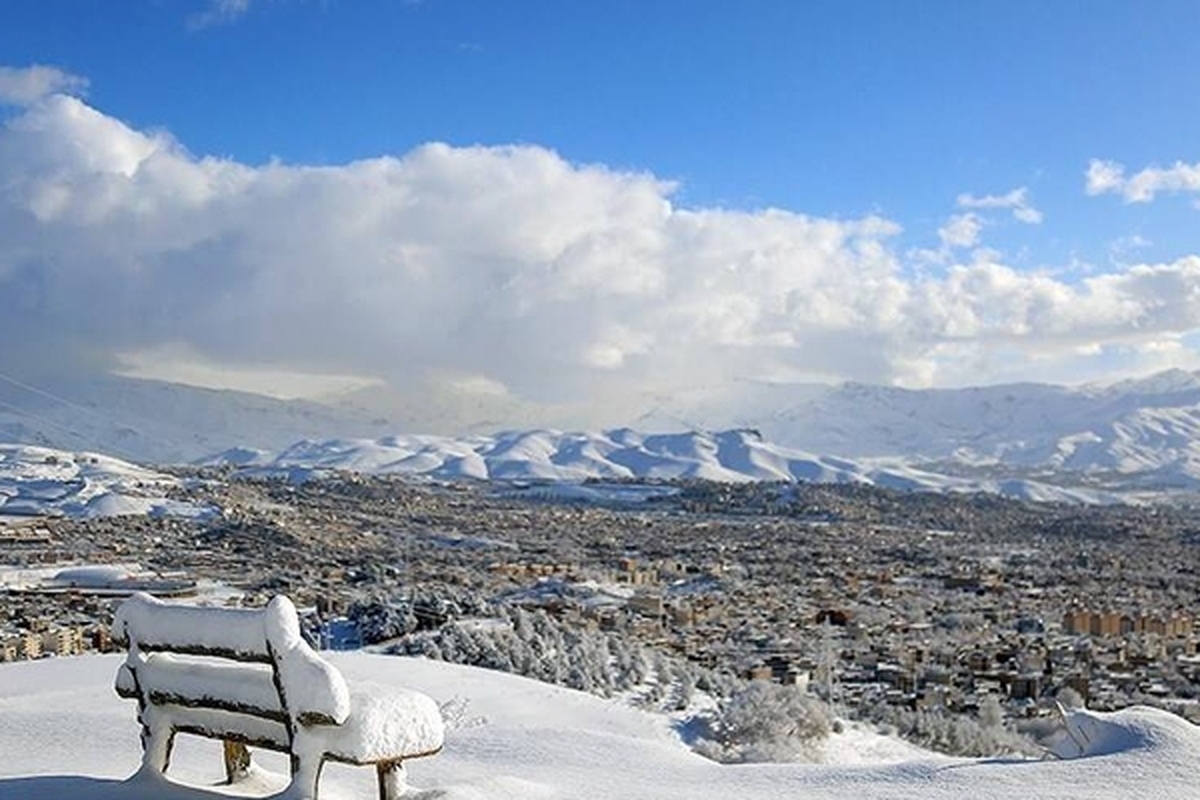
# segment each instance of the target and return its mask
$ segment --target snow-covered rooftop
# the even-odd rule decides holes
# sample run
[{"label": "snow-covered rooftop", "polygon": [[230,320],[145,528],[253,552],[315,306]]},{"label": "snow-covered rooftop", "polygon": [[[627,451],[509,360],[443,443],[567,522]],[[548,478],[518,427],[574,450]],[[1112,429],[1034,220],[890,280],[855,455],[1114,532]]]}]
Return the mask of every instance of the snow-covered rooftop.
[{"label": "snow-covered rooftop", "polygon": [[58,585],[82,587],[102,587],[122,581],[128,580],[132,577],[130,572],[122,566],[102,565],[90,565],[59,570],[50,581]]}]

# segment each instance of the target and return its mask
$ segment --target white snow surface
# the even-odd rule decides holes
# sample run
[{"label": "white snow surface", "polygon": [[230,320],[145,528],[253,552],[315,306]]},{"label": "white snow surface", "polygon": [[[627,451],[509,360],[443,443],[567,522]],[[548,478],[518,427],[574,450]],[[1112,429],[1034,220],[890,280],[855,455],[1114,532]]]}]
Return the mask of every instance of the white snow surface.
[{"label": "white snow surface", "polygon": [[76,453],[35,446],[0,444],[0,516],[62,515],[86,518],[144,514],[200,517],[211,514],[213,510],[170,499],[165,495],[180,483],[177,478],[98,453]]},{"label": "white snow surface", "polygon": [[[668,718],[631,709],[618,703],[500,673],[416,659],[349,653],[331,656],[347,679],[413,688],[441,701],[466,701],[466,715],[451,722],[442,754],[408,762],[409,797],[460,800],[621,797],[702,800],[706,798],[903,798],[1000,800],[1006,798],[1166,799],[1195,797],[1200,781],[1200,729],[1164,712],[1139,707],[1111,714],[1080,712],[1070,716],[1073,736],[1064,735],[1059,747],[1066,760],[1027,761],[949,759],[855,729],[850,735],[836,735],[826,749],[834,763],[822,765],[718,765],[692,753],[680,740]],[[252,780],[232,788],[214,786],[223,777],[218,743],[185,735],[179,738],[167,784],[148,778],[129,780],[141,761],[133,703],[117,699],[111,687],[120,656],[89,656],[0,665],[0,800],[68,800],[198,800],[223,793],[259,797],[283,787],[286,762],[275,753],[257,754]],[[322,797],[332,800],[374,797],[374,770],[330,764],[322,780]]]},{"label": "white snow surface", "polygon": [[[535,430],[459,438],[418,435],[363,439],[303,440],[277,453],[248,458],[242,451],[214,456],[203,463],[236,465],[244,475],[297,477],[317,472],[342,470],[362,473],[419,475],[440,479],[575,482],[591,479],[701,479],[730,482],[803,480],[816,482],[865,484],[895,489],[952,492],[990,492],[1034,500],[1081,502],[1115,502],[1118,495],[1093,489],[1061,487],[1033,480],[1016,479],[996,480],[953,477],[918,469],[895,457],[848,459],[822,456],[768,442],[754,430],[647,434],[625,428],[596,433]],[[602,493],[582,487],[575,493],[582,499],[603,494],[613,500],[615,492]]]}]

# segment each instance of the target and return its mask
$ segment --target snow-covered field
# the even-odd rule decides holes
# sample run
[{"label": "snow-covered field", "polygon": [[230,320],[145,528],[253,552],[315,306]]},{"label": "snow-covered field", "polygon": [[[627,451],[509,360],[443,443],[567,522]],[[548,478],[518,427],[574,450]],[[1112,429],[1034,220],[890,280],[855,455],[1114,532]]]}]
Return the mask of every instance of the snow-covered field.
[{"label": "snow-covered field", "polygon": [[[474,800],[489,798],[891,798],[1122,798],[1195,798],[1200,781],[1200,729],[1163,712],[1139,708],[1111,715],[1073,715],[1075,739],[1064,738],[1060,751],[1074,756],[1081,745],[1090,752],[1083,758],[1029,762],[951,759],[919,752],[905,744],[856,729],[831,740],[825,765],[718,765],[688,751],[666,717],[637,711],[612,701],[503,674],[437,662],[355,653],[330,656],[348,678],[393,683],[427,692],[440,702],[458,699],[442,755],[409,763],[411,797]],[[217,743],[181,735],[170,774],[178,784],[128,782],[140,762],[134,704],[118,699],[111,688],[119,656],[93,656],[0,665],[0,800],[194,800],[213,796],[223,772]],[[374,796],[373,770],[329,765],[322,782],[322,796],[334,800]],[[284,759],[269,753],[255,756],[264,769],[253,782],[239,786],[236,794],[261,796],[281,786],[273,772],[285,772]]]}]

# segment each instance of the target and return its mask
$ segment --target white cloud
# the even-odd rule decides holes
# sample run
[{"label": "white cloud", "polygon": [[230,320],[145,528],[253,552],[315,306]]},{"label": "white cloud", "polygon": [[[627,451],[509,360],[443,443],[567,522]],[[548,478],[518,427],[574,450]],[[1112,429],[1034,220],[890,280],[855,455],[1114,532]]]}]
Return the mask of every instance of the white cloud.
[{"label": "white cloud", "polygon": [[1043,214],[1029,203],[1028,196],[1028,191],[1026,187],[1021,187],[1002,195],[995,195],[975,196],[968,193],[960,194],[957,199],[957,203],[960,208],[973,209],[999,209],[1010,210],[1015,219],[1026,224],[1040,224],[1044,219]]},{"label": "white cloud", "polygon": [[1092,159],[1085,174],[1086,180],[1085,191],[1090,197],[1106,193],[1120,193],[1125,182],[1124,167],[1117,162]]},{"label": "white cloud", "polygon": [[28,67],[18,68],[0,66],[0,105],[29,106],[54,93],[81,94],[87,87],[88,83],[86,79],[69,73],[56,67],[43,65],[33,65]]},{"label": "white cloud", "polygon": [[210,0],[209,6],[205,11],[192,15],[189,19],[189,24],[194,30],[231,22],[244,15],[249,9],[252,0]]},{"label": "white cloud", "polygon": [[965,248],[974,247],[978,242],[984,224],[979,215],[972,213],[953,215],[938,231],[943,248]]},{"label": "white cloud", "polygon": [[1133,253],[1152,247],[1154,243],[1139,234],[1134,234],[1126,236],[1118,237],[1109,243],[1108,248],[1109,259],[1111,263],[1119,265],[1125,264]]},{"label": "white cloud", "polygon": [[986,215],[980,212],[1003,210],[1009,211],[1016,220],[1028,224],[1040,224],[1043,220],[1043,214],[1029,203],[1027,188],[1021,187],[1002,195],[990,195],[978,196],[968,193],[959,194],[956,200],[957,207],[968,211],[952,215],[937,231],[941,246],[935,250],[916,250],[910,255],[920,261],[935,264],[947,264],[954,260],[954,250],[974,248],[980,244],[983,229],[995,221],[994,215]]},{"label": "white cloud", "polygon": [[[878,382],[942,383],[1028,375],[1034,370],[1077,369],[1115,348],[1130,351],[1200,329],[1200,257],[1136,267],[1075,281],[1012,269],[994,252],[975,248],[969,261],[915,278],[890,243],[900,226],[879,217],[834,221],[773,209],[752,212],[677,207],[669,183],[648,174],[571,163],[545,148],[421,146],[406,154],[326,167],[246,164],[191,155],[165,134],[137,131],[71,97],[54,95],[35,104],[0,128],[0,341],[22,344],[0,353],[0,368],[16,356],[69,369],[73,358],[86,357],[164,375],[177,371],[310,376],[382,380],[413,386],[429,375],[462,375],[495,393],[547,403],[584,402],[595,404],[758,376],[819,375]],[[975,247],[981,222],[973,210],[942,230],[947,245]]]},{"label": "white cloud", "polygon": [[1086,173],[1086,192],[1093,196],[1107,193],[1120,194],[1126,203],[1144,203],[1153,200],[1158,193],[1200,193],[1200,164],[1188,164],[1178,161],[1168,168],[1148,167],[1127,178],[1124,166],[1116,162],[1092,159]]}]

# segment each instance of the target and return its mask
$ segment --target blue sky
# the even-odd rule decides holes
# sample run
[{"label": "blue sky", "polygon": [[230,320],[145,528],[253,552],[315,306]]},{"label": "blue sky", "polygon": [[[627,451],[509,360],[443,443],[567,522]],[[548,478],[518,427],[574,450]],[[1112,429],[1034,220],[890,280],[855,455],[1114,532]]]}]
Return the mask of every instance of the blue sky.
[{"label": "blue sky", "polygon": [[[603,381],[666,390],[716,380],[869,380],[919,386],[1024,379],[1079,381],[1200,363],[1194,345],[1200,312],[1187,298],[1198,281],[1200,163],[1200,6],[1193,2],[792,2],[373,0],[7,0],[0,29],[0,60],[7,69],[10,184],[28,187],[9,216],[33,213],[45,235],[0,254],[0,281],[21,281],[53,296],[67,256],[36,250],[75,211],[94,222],[96,202],[73,207],[101,174],[129,179],[124,188],[105,185],[103,218],[147,225],[146,180],[157,190],[154,221],[192,245],[111,254],[113,274],[140,280],[112,301],[124,312],[79,335],[153,373],[171,361],[209,370],[355,374],[388,381],[388,346],[406,349],[405,367],[531,397],[579,397]],[[314,312],[329,266],[277,266],[287,221],[304,213],[346,218],[322,240],[310,225],[305,253],[338,251],[342,283],[369,276],[389,284],[398,303],[436,304],[459,322],[438,335],[460,345],[431,347],[360,305],[379,298],[339,297],[349,318],[328,322],[338,347],[292,349],[269,339],[280,315]],[[253,327],[265,333],[238,343],[159,319],[190,270],[215,270],[231,280],[220,303],[252,286],[265,294]],[[467,230],[429,241],[405,228],[418,216],[395,210],[408,202],[494,198]],[[131,151],[145,164],[172,161],[171,174],[207,198],[200,206],[178,203],[183,186],[119,160]],[[360,182],[376,188],[378,206],[327,210],[326,199]],[[531,358],[528,352],[567,319],[583,331],[557,351]],[[313,286],[307,306],[277,304],[279,286]],[[549,228],[562,237],[514,244],[507,232]],[[46,91],[30,92],[32,64],[56,70]],[[363,239],[338,239],[363,220],[384,220]],[[106,335],[134,319],[155,333]],[[700,360],[723,363],[715,375],[678,366]],[[31,306],[29,320],[83,301]],[[235,312],[214,306],[186,310],[197,318]],[[692,350],[682,340],[689,325],[706,334]],[[480,281],[515,295],[472,293]],[[53,87],[82,100],[52,104]],[[236,206],[261,224],[229,221]],[[75,142],[43,153],[37,142]],[[462,240],[485,230],[465,255]],[[427,276],[458,276],[432,288]],[[95,148],[84,162],[70,148]],[[579,220],[561,210],[578,200]]]},{"label": "blue sky", "polygon": [[225,155],[256,164],[275,157],[291,163],[337,163],[407,150],[426,141],[472,144],[536,143],[554,149],[568,159],[642,170],[680,182],[679,202],[745,208],[772,205],[813,214],[847,217],[877,211],[901,222],[913,238],[930,237],[961,191],[994,195],[1022,185],[1055,223],[1040,231],[993,231],[1003,243],[1037,248],[1033,261],[1104,260],[1109,240],[1136,234],[1154,242],[1163,256],[1197,245],[1186,201],[1159,204],[1152,215],[1111,202],[1082,203],[1083,172],[1092,157],[1140,165],[1193,157],[1200,120],[1197,28],[1200,8],[1193,2],[792,2],[596,2],[456,0],[258,0],[200,27],[199,16],[214,10],[202,2],[135,0],[113,7],[90,0],[9,0],[0,34],[0,51],[9,63],[53,63],[90,79],[89,99],[106,112],[140,126],[167,128],[195,153]]}]

